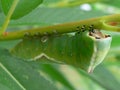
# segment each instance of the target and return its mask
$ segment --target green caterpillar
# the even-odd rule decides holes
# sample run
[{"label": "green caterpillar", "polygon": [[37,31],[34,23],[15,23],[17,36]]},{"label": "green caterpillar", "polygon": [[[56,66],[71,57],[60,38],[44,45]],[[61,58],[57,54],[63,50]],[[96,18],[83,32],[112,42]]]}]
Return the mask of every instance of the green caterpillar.
[{"label": "green caterpillar", "polygon": [[21,42],[12,49],[11,52],[16,56],[21,57],[25,59],[32,60],[37,60],[44,61],[45,58],[49,61],[60,63],[62,63],[72,65],[80,68],[86,71],[91,72],[93,71],[96,66],[102,62],[108,51],[109,50],[112,38],[108,35],[105,35],[98,30],[97,29],[93,29],[90,25],[90,29],[88,30],[87,31],[84,25],[81,30],[80,30],[79,26],[77,29],[78,29],[74,35],[69,34],[55,35],[46,35],[41,37],[40,35],[31,36],[29,35]]}]

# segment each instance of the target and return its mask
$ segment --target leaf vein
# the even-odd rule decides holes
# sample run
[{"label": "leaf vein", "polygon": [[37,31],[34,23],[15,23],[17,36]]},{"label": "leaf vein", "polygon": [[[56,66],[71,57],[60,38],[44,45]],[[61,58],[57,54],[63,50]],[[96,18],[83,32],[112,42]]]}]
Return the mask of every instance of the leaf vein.
[{"label": "leaf vein", "polygon": [[0,66],[12,79],[24,90],[26,90],[26,88],[14,77],[5,66],[1,63],[0,62]]}]

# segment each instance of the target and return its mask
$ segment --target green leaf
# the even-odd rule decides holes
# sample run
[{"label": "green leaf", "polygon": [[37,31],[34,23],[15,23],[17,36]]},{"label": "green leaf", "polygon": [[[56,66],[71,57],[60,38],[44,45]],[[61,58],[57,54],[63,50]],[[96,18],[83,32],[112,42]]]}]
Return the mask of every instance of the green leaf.
[{"label": "green leaf", "polygon": [[0,48],[4,48],[9,49],[13,48],[16,44],[17,45],[18,42],[20,42],[20,40],[13,40],[11,41],[0,41]]},{"label": "green leaf", "polygon": [[107,90],[119,90],[120,88],[120,84],[110,71],[102,65],[101,65],[95,69],[94,73],[90,74],[88,74],[80,70],[77,71],[81,72],[79,73],[87,76],[90,78],[101,86]]},{"label": "green leaf", "polygon": [[57,3],[63,0],[44,0],[43,3],[44,5],[48,5],[52,3]]},{"label": "green leaf", "polygon": [[117,33],[111,32],[113,39],[111,46],[112,48],[116,48],[120,46],[120,42],[119,44],[120,40],[120,33]]},{"label": "green leaf", "polygon": [[36,62],[32,61],[34,62],[28,62],[30,66],[31,64],[31,67],[39,71],[40,70],[45,74],[47,78],[48,78],[52,81],[56,83],[59,83],[61,85],[56,84],[59,85],[57,87],[61,90],[63,89],[60,88],[66,88],[64,90],[75,90],[75,89],[72,85],[65,77],[58,69],[59,69],[61,65],[57,64],[47,64],[49,63],[45,64],[41,64],[41,62],[37,61]]},{"label": "green leaf", "polygon": [[112,0],[114,1],[108,0],[103,0],[103,3],[111,6],[118,7],[120,8],[120,4],[119,6],[120,0]]},{"label": "green leaf", "polygon": [[120,42],[119,44],[120,40],[120,33],[118,32],[110,32],[106,31],[108,32],[104,31],[107,33],[111,35],[112,37],[111,49],[110,50],[108,54],[105,59],[105,64],[110,65],[120,66],[119,65],[118,61],[120,61]]},{"label": "green leaf", "polygon": [[[80,8],[79,7],[69,8],[45,8],[39,7],[33,11],[27,15],[19,19],[15,20],[11,20],[10,24],[8,25],[11,26],[23,26],[23,25],[25,26],[30,25],[34,26],[35,25],[43,26],[44,25],[52,25],[62,23],[69,22],[78,21],[91,18],[96,17],[102,16],[107,14],[101,11],[93,11],[95,10],[87,11],[88,12],[80,10]],[[1,12],[0,17],[0,26],[1,26],[4,20],[5,17]]]},{"label": "green leaf", "polygon": [[8,51],[3,49],[0,49],[0,56],[1,54],[0,59],[0,89],[3,90],[41,90],[39,89],[46,90],[57,90],[54,85],[53,85],[42,76],[37,72],[39,71],[34,70],[28,63],[24,61],[14,57],[11,56],[13,55],[10,55]]},{"label": "green leaf", "polygon": [[[111,65],[113,62],[113,65],[115,61],[119,61],[120,52],[119,54],[120,50],[120,42],[119,44],[120,40],[120,33],[118,32],[105,32],[111,35],[112,37],[111,49],[110,50],[106,58],[105,57],[106,61],[105,59],[107,65],[108,62],[111,62]],[[117,66],[117,63],[116,64]],[[118,65],[119,65],[119,64],[118,63]]]},{"label": "green leaf", "polygon": [[71,90],[72,90],[76,89],[69,83],[71,82],[67,82],[69,81],[63,76],[65,75],[61,75],[63,74],[57,69],[55,69],[57,68],[52,66],[52,65],[48,64],[44,64],[42,65],[38,63],[40,62],[38,62],[36,63],[40,65],[40,67],[43,69],[41,69],[44,73],[45,71],[47,75],[48,74],[51,78],[57,82],[59,82],[66,87]]},{"label": "green leaf", "polygon": [[[37,6],[41,4],[43,0],[30,0],[32,1],[28,0],[19,0],[18,4],[12,16],[12,19],[17,19],[27,14],[37,7]],[[13,0],[1,0],[3,10],[6,15],[7,15],[8,12],[12,4]]]},{"label": "green leaf", "polygon": [[[80,10],[79,7],[71,8],[39,8],[41,7],[38,8],[29,14],[22,18],[18,20],[11,21],[11,23],[9,24],[14,25],[22,25],[20,24],[25,25],[50,25],[62,23],[69,22],[78,21],[91,18],[94,17],[102,16],[106,14],[105,13],[98,11],[88,11],[88,12]],[[33,18],[34,16],[34,20]]]}]

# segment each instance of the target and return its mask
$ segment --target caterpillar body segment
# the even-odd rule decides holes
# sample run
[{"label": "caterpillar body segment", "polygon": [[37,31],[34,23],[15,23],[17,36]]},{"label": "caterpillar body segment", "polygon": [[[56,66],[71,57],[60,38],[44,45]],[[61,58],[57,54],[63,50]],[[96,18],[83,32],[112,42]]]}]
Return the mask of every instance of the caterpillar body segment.
[{"label": "caterpillar body segment", "polygon": [[51,62],[55,62],[60,63],[72,65],[80,68],[86,71],[91,72],[93,71],[96,66],[102,62],[108,51],[110,47],[111,41],[111,37],[103,34],[100,31],[96,30],[88,31],[78,32],[74,35],[70,35],[66,34],[58,35],[57,36],[55,35],[39,37],[40,36],[33,38],[35,37],[25,39],[16,46],[11,51],[13,54],[14,55],[25,59],[32,60],[36,61],[37,60],[44,62],[44,60],[47,60]]}]

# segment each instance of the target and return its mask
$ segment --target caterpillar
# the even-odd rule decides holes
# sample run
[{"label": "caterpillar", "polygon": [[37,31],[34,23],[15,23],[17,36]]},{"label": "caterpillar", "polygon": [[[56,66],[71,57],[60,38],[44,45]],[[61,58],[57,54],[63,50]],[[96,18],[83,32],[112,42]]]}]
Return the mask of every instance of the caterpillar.
[{"label": "caterpillar", "polygon": [[110,35],[103,34],[101,31],[93,28],[93,26],[92,24],[89,28],[85,26],[81,27],[77,27],[74,35],[68,34],[61,34],[49,35],[45,34],[44,36],[40,36],[39,33],[34,35],[35,36],[29,36],[31,35],[27,33],[22,41],[11,50],[12,54],[16,56],[21,57],[25,59],[36,61],[36,60],[43,61],[44,63],[44,59],[47,59],[48,61],[60,63],[72,65],[80,68],[88,72],[92,72],[96,66],[102,62],[106,55],[110,47],[111,42],[112,38]]}]

